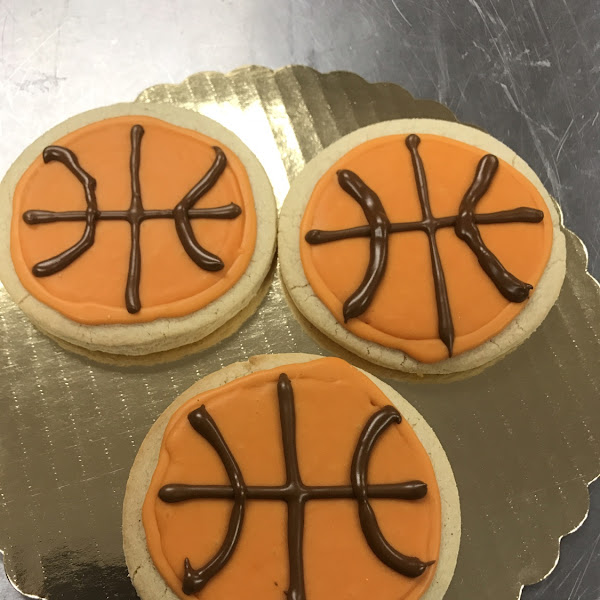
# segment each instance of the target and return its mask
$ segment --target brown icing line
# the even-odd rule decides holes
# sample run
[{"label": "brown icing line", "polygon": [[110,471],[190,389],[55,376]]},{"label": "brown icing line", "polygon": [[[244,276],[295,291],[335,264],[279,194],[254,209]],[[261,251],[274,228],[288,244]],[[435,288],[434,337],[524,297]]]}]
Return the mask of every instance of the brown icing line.
[{"label": "brown icing line", "polygon": [[285,594],[288,599],[305,600],[303,553],[304,515],[306,501],[348,498],[357,500],[361,528],[372,551],[382,562],[395,571],[411,578],[420,576],[434,561],[424,562],[417,558],[403,555],[392,547],[383,536],[368,498],[381,498],[405,500],[419,500],[427,495],[427,485],[419,480],[393,484],[367,485],[367,471],[370,455],[378,438],[389,426],[402,420],[400,413],[392,406],[386,406],[369,418],[358,439],[350,471],[351,486],[308,486],[303,483],[299,470],[297,454],[294,392],[288,376],[283,372],[279,377],[277,388],[286,476],[285,484],[281,486],[247,486],[227,444],[204,406],[189,413],[188,418],[194,429],[214,447],[225,466],[231,485],[207,485],[167,484],[159,490],[159,499],[171,503],[212,498],[235,499],[226,537],[219,552],[205,565],[196,570],[191,567],[189,560],[185,558],[183,590],[188,595],[202,590],[210,578],[225,566],[234,550],[241,533],[245,500],[273,500],[286,501],[288,508],[288,536],[289,587]]},{"label": "brown icing line", "polygon": [[520,280],[506,270],[494,254],[487,248],[473,219],[473,212],[477,204],[488,189],[498,168],[498,159],[492,155],[485,155],[478,164],[473,182],[465,194],[459,206],[459,213],[455,225],[456,235],[467,244],[476,256],[480,265],[506,299],[515,302],[522,302],[527,299],[533,286]]},{"label": "brown icing line", "polygon": [[233,554],[241,533],[245,509],[246,488],[241,471],[233,455],[229,449],[216,424],[204,406],[188,414],[188,419],[193,428],[204,438],[208,441],[218,454],[225,468],[232,486],[234,502],[226,536],[220,549],[210,561],[201,568],[196,570],[191,567],[189,559],[184,560],[184,572],[183,589],[184,593],[189,594],[200,591],[213,576],[224,567]]},{"label": "brown icing line", "polygon": [[[205,485],[169,484],[162,487],[159,492],[160,499],[168,503],[175,503],[188,500],[199,499],[234,499],[234,489],[227,485]],[[427,492],[427,485],[420,481],[410,481],[405,483],[367,485],[367,493],[370,498],[390,498],[406,500],[416,500],[424,497]],[[355,499],[355,494],[351,485],[333,487],[329,486],[311,486],[310,491],[311,499]],[[286,491],[286,486],[248,486],[246,496],[247,500],[280,500],[282,494]]]},{"label": "brown icing line", "polygon": [[361,207],[369,224],[370,234],[370,250],[369,263],[362,281],[358,287],[346,300],[343,307],[344,322],[363,313],[371,303],[386,268],[388,249],[388,235],[390,223],[380,200],[376,193],[351,171],[342,170],[337,173],[340,187],[356,200]]},{"label": "brown icing line", "polygon": [[[417,190],[422,212],[422,220],[402,223],[390,223],[376,193],[368,187],[356,173],[346,170],[337,172],[341,188],[358,201],[362,208],[369,225],[331,231],[311,230],[305,235],[305,240],[313,245],[360,237],[370,237],[370,260],[362,283],[343,305],[344,321],[348,321],[346,305],[353,297],[367,298],[369,302],[354,303],[356,309],[351,317],[360,316],[368,307],[376,293],[387,263],[388,234],[412,231],[422,231],[427,234],[430,248],[438,318],[438,334],[452,356],[454,329],[442,262],[438,250],[435,233],[439,228],[454,227],[457,236],[467,244],[477,257],[480,265],[502,295],[511,302],[524,302],[533,286],[521,281],[505,269],[498,259],[487,247],[483,241],[477,225],[526,222],[537,223],[543,221],[544,213],[536,209],[525,207],[476,215],[473,210],[489,188],[500,162],[494,155],[487,154],[479,161],[473,180],[461,201],[457,215],[438,218],[433,216],[429,199],[426,174],[418,149],[421,140],[415,133],[406,137],[405,143],[411,155]],[[376,202],[365,202],[366,198],[370,199],[377,198]],[[344,173],[344,180],[340,180],[340,173]]]},{"label": "brown icing line", "polygon": [[173,209],[146,210],[143,206],[139,176],[141,147],[144,128],[137,123],[130,130],[131,145],[130,164],[131,188],[131,202],[128,211],[98,211],[96,196],[96,180],[81,167],[75,154],[68,149],[58,146],[48,146],[43,152],[44,162],[58,161],[65,165],[84,186],[86,210],[58,212],[39,210],[28,210],[23,215],[23,219],[27,224],[32,225],[71,221],[85,221],[86,225],[81,239],[70,248],[59,254],[34,265],[32,271],[35,276],[40,277],[52,275],[64,269],[94,244],[96,223],[101,220],[126,220],[131,226],[131,244],[129,266],[125,294],[125,303],[129,313],[136,314],[141,308],[139,293],[141,263],[140,231],[142,222],[148,219],[169,218],[173,219],[179,239],[188,256],[203,270],[218,271],[224,268],[222,260],[202,247],[197,240],[191,226],[190,219],[233,219],[241,214],[241,208],[233,202],[225,206],[203,209],[193,209],[194,205],[214,186],[225,169],[227,162],[226,156],[220,148],[215,146],[215,160],[206,173]]},{"label": "brown icing line", "polygon": [[436,300],[438,317],[438,332],[440,338],[448,349],[449,356],[452,356],[452,352],[454,340],[454,327],[449,302],[444,272],[436,239],[437,226],[431,210],[426,176],[423,163],[418,151],[420,139],[417,135],[412,134],[406,138],[405,143],[411,154],[418,195],[421,206],[423,218],[422,222],[429,241]]},{"label": "brown icing line", "polygon": [[208,271],[217,271],[223,268],[224,264],[220,258],[203,248],[196,239],[187,214],[199,199],[211,189],[225,169],[227,161],[225,154],[221,149],[215,146],[216,159],[205,175],[186,195],[176,206],[173,212],[173,216],[178,236],[188,256],[199,266]]},{"label": "brown icing line", "polygon": [[141,305],[139,293],[141,253],[140,244],[140,229],[143,218],[143,209],[139,176],[140,160],[140,150],[141,140],[145,130],[139,125],[134,125],[130,131],[131,143],[130,172],[131,176],[131,201],[127,219],[131,228],[131,241],[130,258],[126,289],[126,306],[129,313],[139,312]]},{"label": "brown icing line", "polygon": [[[62,221],[85,221],[87,217],[85,211],[73,211],[57,212],[41,210],[30,210],[24,213],[24,221],[28,224],[41,224]],[[241,214],[241,208],[233,202],[228,205],[219,207],[198,209],[190,209],[187,216],[191,219],[203,218],[204,219],[233,219]],[[149,209],[145,211],[145,220],[165,218],[173,218],[174,214],[174,209]],[[127,211],[102,211],[98,210],[98,220],[126,220],[127,216]]]},{"label": "brown icing line", "polygon": [[[479,224],[492,224],[515,223],[521,222],[526,223],[537,223],[543,219],[543,212],[537,209],[526,207],[521,208],[473,215],[474,223]],[[360,237],[370,237],[370,226],[358,226],[342,230],[331,231],[319,230],[310,230],[305,237],[306,241],[314,245],[335,241]],[[390,223],[389,233],[394,233],[423,230],[423,226],[421,221],[401,223]],[[458,215],[437,218],[437,229],[453,227],[458,219]],[[84,220],[82,216],[77,220]]]},{"label": "brown icing line", "polygon": [[[96,180],[81,167],[75,154],[68,149],[58,146],[49,146],[44,149],[42,156],[45,164],[56,161],[66,166],[69,171],[77,178],[84,188],[86,204],[86,210],[83,214],[83,219],[86,223],[84,231],[79,241],[70,248],[53,257],[37,263],[32,270],[33,274],[38,277],[50,276],[64,269],[80,256],[93,245],[95,238],[95,228],[98,217],[96,194]],[[22,216],[27,223],[27,212]]]},{"label": "brown icing line", "polygon": [[395,571],[414,578],[419,576],[436,561],[424,562],[417,558],[407,556],[399,552],[388,543],[378,525],[375,513],[369,502],[367,490],[367,469],[371,453],[380,435],[393,423],[399,424],[402,418],[399,412],[392,406],[386,406],[370,417],[363,429],[352,460],[351,473],[352,488],[358,503],[360,524],[368,544],[378,559]]}]

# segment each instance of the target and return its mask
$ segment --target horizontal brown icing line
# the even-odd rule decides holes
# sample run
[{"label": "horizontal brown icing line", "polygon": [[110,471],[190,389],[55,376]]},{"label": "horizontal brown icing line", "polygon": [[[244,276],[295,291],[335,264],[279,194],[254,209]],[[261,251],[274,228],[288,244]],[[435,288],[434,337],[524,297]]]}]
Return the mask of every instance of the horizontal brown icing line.
[{"label": "horizontal brown icing line", "polygon": [[[230,486],[224,485],[203,485],[169,484],[162,487],[159,491],[159,498],[168,503],[174,503],[201,498],[206,499],[233,499],[235,490]],[[424,498],[427,493],[427,484],[421,481],[410,481],[405,483],[368,485],[367,493],[370,498],[379,498],[405,500],[414,500]],[[305,495],[307,500],[341,499],[355,499],[353,488],[349,486],[305,486]],[[288,490],[287,486],[246,486],[246,499],[251,500],[281,500]]]},{"label": "horizontal brown icing line", "polygon": [[[86,211],[71,211],[59,212],[39,210],[30,210],[23,213],[23,218],[26,223],[30,225],[58,222],[73,222],[86,220]],[[190,209],[188,213],[190,219],[233,219],[240,215],[242,211],[240,207],[233,202],[228,205],[219,207],[198,209]],[[143,216],[143,220],[159,219],[164,218],[173,218],[174,213],[173,209],[146,209]],[[127,218],[127,211],[98,211],[96,220],[123,220]]]},{"label": "horizontal brown icing line", "polygon": [[[480,225],[518,223],[537,223],[543,221],[543,212],[537,209],[526,207],[488,213],[474,214],[474,223]],[[370,236],[370,226],[359,226],[342,230],[311,230],[304,236],[307,242],[314,245],[335,241],[353,238]],[[423,220],[403,223],[390,223],[389,233],[398,233],[412,231],[426,231]],[[436,218],[435,229],[453,227],[457,221],[458,215]]]}]

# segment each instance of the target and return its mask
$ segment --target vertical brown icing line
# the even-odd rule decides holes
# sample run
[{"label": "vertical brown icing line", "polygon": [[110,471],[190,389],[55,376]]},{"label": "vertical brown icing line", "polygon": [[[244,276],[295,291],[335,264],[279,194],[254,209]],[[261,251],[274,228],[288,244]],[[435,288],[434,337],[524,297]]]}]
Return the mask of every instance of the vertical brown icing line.
[{"label": "vertical brown icing line", "polygon": [[[59,254],[36,264],[32,270],[33,274],[38,277],[43,277],[55,274],[69,265],[93,245],[95,237],[95,228],[98,215],[96,196],[96,180],[81,167],[74,153],[68,149],[58,146],[49,146],[43,150],[43,159],[45,163],[56,161],[66,166],[69,171],[74,175],[84,188],[86,205],[85,218],[86,225],[81,238],[71,247]],[[28,213],[24,213],[23,218],[27,223]],[[36,211],[28,211],[34,215]]]},{"label": "vertical brown icing line", "polygon": [[199,266],[208,271],[217,271],[223,269],[224,264],[220,258],[203,248],[196,239],[189,219],[188,212],[197,201],[213,187],[226,167],[227,161],[225,154],[220,148],[214,147],[216,157],[212,165],[204,176],[186,195],[176,206],[173,212],[176,230],[181,243],[189,257]]},{"label": "vertical brown icing line", "polygon": [[140,244],[140,238],[141,220],[130,220],[131,232],[131,243],[130,256],[125,295],[125,302],[127,310],[130,314],[136,314],[141,308],[141,304],[139,292],[141,255]]},{"label": "vertical brown icing line", "polygon": [[393,406],[384,407],[369,419],[356,445],[350,476],[351,486],[306,486],[302,481],[298,463],[296,436],[295,402],[292,384],[285,373],[280,373],[277,386],[282,442],[287,482],[282,486],[246,486],[236,462],[217,426],[203,405],[188,415],[188,419],[193,428],[209,442],[218,453],[227,471],[231,485],[194,485],[173,483],[162,486],[157,495],[163,502],[173,503],[204,498],[235,499],[226,539],[218,553],[204,568],[194,570],[186,558],[183,593],[191,594],[201,590],[210,578],[220,570],[231,557],[241,533],[245,500],[278,500],[287,502],[288,522],[289,588],[285,595],[288,600],[306,600],[303,561],[304,510],[307,501],[348,498],[358,500],[361,528],[371,547],[379,559],[399,573],[412,577],[420,575],[431,562],[425,564],[416,558],[404,556],[391,547],[381,532],[369,503],[369,497],[405,500],[419,500],[427,495],[427,485],[421,481],[411,481],[395,484],[368,485],[366,475],[370,453],[379,435],[393,422],[401,422],[401,416]]},{"label": "vertical brown icing line", "polygon": [[374,553],[382,562],[395,571],[411,578],[420,576],[434,561],[424,562],[417,558],[404,555],[396,550],[387,542],[380,529],[374,512],[369,502],[367,491],[367,472],[370,455],[376,442],[382,433],[393,423],[400,423],[402,419],[400,413],[392,406],[386,406],[369,418],[358,440],[352,462],[350,475],[353,489],[358,503],[359,518],[362,529],[369,546]]},{"label": "vertical brown icing line", "polygon": [[357,174],[347,170],[340,170],[338,174],[338,181],[343,190],[356,200],[361,207],[369,224],[370,238],[370,253],[369,262],[363,280],[357,289],[348,297],[343,306],[343,314],[345,322],[363,313],[372,302],[386,268],[388,251],[388,235],[390,223],[380,200],[376,193],[367,186]]},{"label": "vertical brown icing line", "polygon": [[437,225],[432,213],[429,199],[427,181],[424,166],[418,151],[420,139],[417,135],[412,134],[406,137],[405,143],[411,154],[418,194],[423,216],[423,223],[429,241],[438,315],[438,326],[439,336],[448,349],[449,356],[452,356],[454,337],[454,329],[443,268],[436,240]]},{"label": "vertical brown icing line", "polygon": [[288,516],[288,544],[289,566],[289,587],[286,595],[289,600],[305,600],[303,549],[304,514],[307,497],[300,475],[297,454],[294,396],[290,380],[286,374],[282,373],[279,378],[277,386],[279,405],[283,448],[286,472],[286,487],[293,493],[287,498]]},{"label": "vertical brown icing line", "polygon": [[246,496],[246,486],[240,469],[233,455],[214,421],[204,406],[202,406],[188,415],[188,419],[193,428],[216,450],[225,468],[233,489],[234,502],[226,536],[220,549],[210,561],[199,569],[193,569],[188,558],[185,559],[184,566],[183,593],[192,594],[202,590],[208,581],[226,565],[234,551],[240,536],[244,517]]},{"label": "vertical brown icing line", "polygon": [[461,201],[455,226],[456,235],[467,244],[476,256],[480,265],[493,282],[501,294],[511,302],[522,302],[527,299],[533,286],[520,280],[505,269],[498,259],[486,246],[476,225],[473,212],[477,204],[489,188],[498,167],[498,160],[495,156],[488,154],[479,161],[473,181]]},{"label": "vertical brown icing line", "polygon": [[139,177],[141,142],[144,132],[143,127],[137,124],[132,127],[130,134],[131,140],[130,171],[131,187],[131,202],[127,217],[131,227],[131,243],[129,267],[125,293],[126,307],[129,313],[133,314],[139,312],[141,305],[139,293],[141,262],[140,235],[141,224],[144,218],[144,210],[141,195],[141,189]]},{"label": "vertical brown icing line", "polygon": [[436,295],[436,301],[438,312],[438,330],[440,338],[447,348],[449,357],[451,357],[453,352],[454,335],[454,329],[445,280],[441,259],[435,238],[435,233],[428,236],[430,248]]}]

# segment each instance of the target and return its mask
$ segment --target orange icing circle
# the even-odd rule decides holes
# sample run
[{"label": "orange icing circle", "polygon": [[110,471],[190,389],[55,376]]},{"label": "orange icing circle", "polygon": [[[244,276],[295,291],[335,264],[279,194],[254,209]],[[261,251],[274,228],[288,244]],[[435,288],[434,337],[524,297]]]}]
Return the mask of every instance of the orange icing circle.
[{"label": "orange icing circle", "polygon": [[[448,350],[438,336],[438,317],[428,238],[424,232],[414,231],[389,234],[387,267],[373,301],[363,314],[344,323],[342,305],[361,283],[369,261],[369,238],[355,238],[314,245],[305,242],[305,236],[311,229],[336,230],[365,225],[367,221],[359,204],[339,186],[336,172],[342,169],[352,170],[378,195],[391,223],[421,221],[422,215],[410,153],[405,144],[406,135],[392,135],[364,142],[340,158],[319,180],[312,193],[300,226],[300,256],[306,277],[314,292],[339,322],[357,336],[389,348],[397,349],[422,362],[431,363],[448,358]],[[500,158],[499,167],[488,190],[476,206],[475,214],[529,207],[543,211],[545,218],[539,223],[478,224],[483,241],[509,272],[535,287],[544,271],[552,248],[553,224],[547,205],[536,187],[520,172]],[[474,348],[500,333],[523,309],[528,302],[514,303],[504,298],[480,266],[474,252],[455,234],[453,226],[437,230],[436,237],[444,272],[455,333],[453,356]],[[433,217],[456,216],[462,198],[472,182],[478,162],[486,153],[480,149],[452,139],[430,134],[420,134],[419,152],[424,165]]]},{"label": "orange icing circle", "polygon": [[227,166],[213,187],[192,208],[210,208],[235,203],[243,210],[235,219],[190,219],[197,242],[224,262],[223,270],[210,272],[196,265],[186,253],[178,237],[173,218],[147,220],[141,223],[140,242],[141,253],[140,312],[131,315],[124,304],[131,243],[130,224],[123,220],[97,220],[94,244],[65,269],[51,276],[37,277],[31,271],[35,264],[61,253],[79,240],[84,230],[85,222],[59,222],[31,225],[24,222],[23,215],[27,210],[84,211],[86,206],[83,186],[63,164],[52,162],[45,164],[40,154],[26,171],[15,188],[11,229],[11,255],[15,270],[23,286],[37,299],[74,321],[90,325],[146,322],[165,317],[180,317],[201,309],[224,294],[242,277],[253,255],[256,237],[256,217],[252,191],[246,169],[235,153],[220,142],[197,132],[149,116],[121,116],[91,123],[60,138],[53,145],[63,146],[75,153],[81,166],[97,181],[96,196],[99,211],[127,210],[131,202],[130,131],[135,123],[144,127],[139,174],[144,209],[172,209],[202,178],[215,159],[214,145],[220,147],[226,155]]},{"label": "orange icing circle", "polygon": [[[215,451],[191,426],[186,416],[203,404],[217,425],[234,456],[247,485],[282,485],[286,480],[276,382],[282,372],[291,379],[295,398],[297,449],[301,477],[306,485],[349,485],[351,461],[359,435],[370,416],[391,402],[366,376],[338,358],[327,358],[258,372],[192,398],[177,410],[166,427],[156,468],[144,502],[142,514],[149,553],[161,576],[182,600],[190,597],[181,592],[185,557],[198,569],[212,559],[223,543],[233,501],[197,499],[168,504],[158,498],[158,490],[168,483],[230,485],[224,467]],[[307,501],[305,517],[303,553],[306,596],[309,600],[372,598],[380,600],[416,600],[426,590],[434,576],[435,564],[414,580],[399,574],[380,562],[368,545],[360,526],[356,500],[349,499]],[[370,500],[386,540],[401,553],[427,560],[438,560],[441,535],[441,501],[430,458],[406,420],[387,429],[377,441],[368,464],[368,484],[421,480],[429,486],[425,498],[411,501],[378,499]],[[288,587],[287,509],[283,500],[248,500],[240,540],[229,562],[195,596],[206,600],[245,599],[282,600]]]}]

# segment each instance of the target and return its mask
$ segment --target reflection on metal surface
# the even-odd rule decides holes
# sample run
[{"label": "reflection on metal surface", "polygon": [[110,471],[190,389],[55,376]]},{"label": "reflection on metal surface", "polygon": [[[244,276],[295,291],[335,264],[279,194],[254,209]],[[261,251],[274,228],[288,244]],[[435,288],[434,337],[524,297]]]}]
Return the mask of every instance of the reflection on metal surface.
[{"label": "reflection on metal surface", "polygon": [[[202,376],[253,354],[297,351],[319,354],[331,353],[308,335],[291,313],[277,275],[259,309],[239,330],[217,345],[169,364],[125,367],[99,364],[65,351],[35,329],[0,289],[0,350],[3,368],[0,376],[0,547],[6,550],[5,563],[9,575],[24,592],[52,598],[136,598],[128,578],[121,547],[121,506],[126,479],[137,448],[154,420],[175,397]],[[463,542],[455,575],[446,599],[514,600],[524,585],[544,576],[556,561],[559,537],[579,524],[588,507],[587,483],[598,474],[600,459],[599,373],[596,365],[600,338],[600,289],[586,273],[586,251],[574,235],[567,231],[567,277],[559,300],[540,329],[512,355],[467,380],[431,384],[387,379],[424,415],[439,437],[454,468],[463,507]],[[261,160],[275,188],[279,206],[288,190],[289,181],[320,149],[360,126],[400,117],[454,118],[448,109],[434,102],[414,100],[403,88],[389,84],[373,85],[350,73],[321,74],[300,66],[275,71],[251,66],[228,74],[206,73],[195,75],[181,84],[156,86],[143,93],[139,100],[169,102],[204,113],[236,132]]]}]

